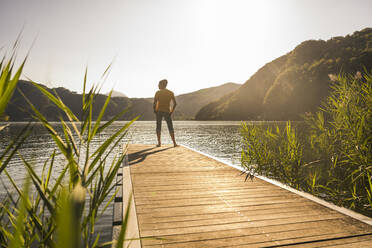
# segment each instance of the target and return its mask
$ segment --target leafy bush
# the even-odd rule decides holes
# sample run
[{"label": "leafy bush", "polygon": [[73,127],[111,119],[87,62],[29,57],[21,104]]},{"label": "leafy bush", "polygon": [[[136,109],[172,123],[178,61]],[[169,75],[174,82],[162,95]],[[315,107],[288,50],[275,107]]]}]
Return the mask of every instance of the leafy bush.
[{"label": "leafy bush", "polygon": [[329,75],[333,81],[332,90],[323,107],[315,114],[307,114],[304,118],[304,122],[294,126],[288,121],[285,127],[275,126],[277,127],[251,126],[243,123],[241,132],[244,143],[241,160],[243,165],[249,173],[263,175],[277,180],[296,188],[328,199],[339,205],[348,207],[372,216],[372,82],[372,76],[370,72],[362,75],[359,71],[355,76],[341,76]]}]

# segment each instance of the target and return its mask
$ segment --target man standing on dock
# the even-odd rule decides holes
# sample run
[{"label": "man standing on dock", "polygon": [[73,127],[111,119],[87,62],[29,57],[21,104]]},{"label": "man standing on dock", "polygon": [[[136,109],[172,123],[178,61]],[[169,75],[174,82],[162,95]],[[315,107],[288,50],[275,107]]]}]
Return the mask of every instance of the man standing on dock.
[{"label": "man standing on dock", "polygon": [[[158,143],[157,146],[160,147],[161,145],[161,128],[163,116],[167,123],[168,129],[175,148],[177,145],[175,138],[174,131],[171,116],[174,111],[177,104],[175,98],[174,94],[171,90],[166,89],[168,81],[164,79],[160,81],[158,85],[159,89],[156,93],[154,99],[153,108],[156,115],[156,130]],[[173,105],[171,109],[170,105],[170,101],[173,101]]]}]

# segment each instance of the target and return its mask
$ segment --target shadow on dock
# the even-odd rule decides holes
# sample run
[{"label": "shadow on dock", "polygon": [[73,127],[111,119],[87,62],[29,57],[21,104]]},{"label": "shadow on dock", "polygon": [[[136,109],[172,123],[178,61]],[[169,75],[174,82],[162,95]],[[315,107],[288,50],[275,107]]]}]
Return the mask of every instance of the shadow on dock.
[{"label": "shadow on dock", "polygon": [[129,166],[139,163],[143,162],[147,157],[147,156],[155,154],[172,148],[174,147],[167,147],[163,148],[155,147],[151,147],[153,148],[149,148],[141,150],[137,152],[128,154],[128,158]]}]

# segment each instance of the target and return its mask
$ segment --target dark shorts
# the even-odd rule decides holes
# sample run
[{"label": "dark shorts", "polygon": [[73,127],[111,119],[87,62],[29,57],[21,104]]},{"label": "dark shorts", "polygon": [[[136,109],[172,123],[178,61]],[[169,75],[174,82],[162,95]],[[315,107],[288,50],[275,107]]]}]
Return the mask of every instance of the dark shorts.
[{"label": "dark shorts", "polygon": [[171,114],[167,112],[163,112],[159,111],[156,114],[156,129],[157,131],[161,131],[162,120],[164,116],[164,118],[167,123],[168,128],[169,132],[174,132],[171,116]]}]

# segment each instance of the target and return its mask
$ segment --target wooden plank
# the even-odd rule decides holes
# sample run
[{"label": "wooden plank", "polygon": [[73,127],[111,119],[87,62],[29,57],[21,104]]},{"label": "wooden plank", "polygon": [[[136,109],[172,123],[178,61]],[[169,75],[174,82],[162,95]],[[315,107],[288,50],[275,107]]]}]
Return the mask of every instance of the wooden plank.
[{"label": "wooden plank", "polygon": [[160,148],[150,145],[130,145],[128,149],[132,189],[139,233],[142,247],[260,247],[271,246],[296,247],[302,244],[311,247],[319,247],[316,245],[345,245],[341,240],[346,240],[351,248],[361,244],[365,247],[372,246],[372,227],[369,225],[282,188],[257,178],[245,181],[240,172],[216,160],[186,148],[166,146]]},{"label": "wooden plank", "polygon": [[137,218],[137,214],[135,202],[135,197],[133,194],[133,189],[129,166],[124,166],[123,169],[123,214],[129,208],[129,213],[128,224],[127,228],[126,235],[123,247],[141,248],[141,245],[138,223]]},{"label": "wooden plank", "polygon": [[[121,227],[126,209],[129,209],[129,215],[125,238],[123,247],[141,248],[141,242],[139,238],[139,232],[135,202],[133,198],[133,189],[129,166],[128,165],[128,158],[126,157],[124,161],[123,167],[120,169],[116,178],[116,187],[118,191],[114,201],[113,226],[113,242],[117,240],[121,231]],[[114,242],[112,247],[116,247],[116,243]]]},{"label": "wooden plank", "polygon": [[[259,237],[268,236],[276,239],[278,245],[281,240],[283,244],[287,240],[288,244],[288,238],[292,238],[303,239],[308,236],[336,234],[342,234],[343,232],[342,228],[335,226],[330,228],[328,223],[337,224],[343,223],[338,221],[334,221],[332,222],[323,222],[323,225],[319,225],[319,223],[311,222],[306,225],[301,224],[297,224],[282,226],[263,227],[259,229],[255,228],[243,228],[210,232],[204,232],[194,233],[187,235],[180,234],[176,235],[163,236],[163,240],[148,239],[143,241],[143,244],[150,245],[157,245],[161,244],[165,245],[172,244],[177,244],[195,242],[195,240],[201,241],[226,242],[222,240],[227,240],[237,238],[242,239],[239,241],[231,242],[230,246],[258,243],[265,243],[266,238],[262,239]],[[274,241],[269,240],[267,245]],[[293,241],[289,240],[293,243]]]}]

